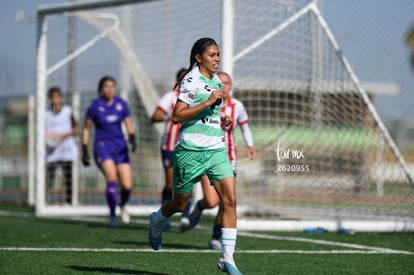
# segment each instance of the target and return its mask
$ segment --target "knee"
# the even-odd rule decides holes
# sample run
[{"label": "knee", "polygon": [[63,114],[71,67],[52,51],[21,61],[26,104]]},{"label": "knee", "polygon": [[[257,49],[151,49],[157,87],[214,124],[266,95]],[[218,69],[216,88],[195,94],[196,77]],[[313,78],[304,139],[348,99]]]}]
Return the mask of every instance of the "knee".
[{"label": "knee", "polygon": [[116,173],[115,173],[112,171],[107,171],[105,174],[105,178],[107,182],[117,182],[118,180]]},{"label": "knee", "polygon": [[235,208],[236,206],[237,201],[236,196],[235,194],[229,194],[223,198],[223,203],[222,201],[223,207],[224,208]]}]

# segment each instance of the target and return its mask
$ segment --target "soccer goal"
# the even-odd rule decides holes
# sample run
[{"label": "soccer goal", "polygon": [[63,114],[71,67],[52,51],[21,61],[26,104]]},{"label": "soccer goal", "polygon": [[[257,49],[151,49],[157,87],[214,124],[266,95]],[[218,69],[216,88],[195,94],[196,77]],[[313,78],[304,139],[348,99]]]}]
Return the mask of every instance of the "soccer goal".
[{"label": "soccer goal", "polygon": [[39,7],[37,45],[36,140],[31,151],[35,158],[36,213],[41,216],[56,215],[106,214],[103,179],[96,167],[82,167],[77,161],[74,166],[72,184],[73,196],[71,205],[61,205],[65,182],[60,171],[52,187],[46,188],[45,124],[46,92],[49,86],[61,86],[65,93],[67,104],[71,105],[81,127],[85,110],[96,94],[97,82],[102,75],[111,75],[118,79],[118,92],[130,103],[138,141],[138,150],[132,157],[134,188],[131,206],[131,214],[147,214],[158,207],[164,179],[159,152],[159,145],[162,125],[154,126],[149,123],[149,118],[162,94],[172,88],[176,70],[188,66],[188,56],[192,43],[199,37],[213,37],[220,45],[222,57],[221,69],[233,76],[233,96],[241,100],[246,107],[258,157],[255,161],[247,159],[242,136],[237,132],[239,154],[237,184],[240,229],[275,230],[300,230],[309,226],[323,226],[330,229],[346,226],[359,230],[371,231],[413,230],[414,185],[404,160],[371,101],[371,96],[360,83],[314,1],[302,0],[253,1],[249,0],[177,1],[110,0],[69,3]]}]

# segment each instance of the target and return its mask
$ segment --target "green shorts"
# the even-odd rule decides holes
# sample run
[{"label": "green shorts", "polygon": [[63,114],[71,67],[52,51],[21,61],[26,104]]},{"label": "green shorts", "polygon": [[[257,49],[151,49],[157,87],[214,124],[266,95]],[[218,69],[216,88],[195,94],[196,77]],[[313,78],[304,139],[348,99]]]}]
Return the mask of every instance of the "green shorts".
[{"label": "green shorts", "polygon": [[191,192],[196,183],[200,181],[203,175],[207,175],[211,183],[213,183],[229,177],[234,177],[231,164],[228,157],[226,148],[215,149],[213,150],[197,151],[187,150],[178,145],[176,148],[174,155],[174,192],[181,194]]}]

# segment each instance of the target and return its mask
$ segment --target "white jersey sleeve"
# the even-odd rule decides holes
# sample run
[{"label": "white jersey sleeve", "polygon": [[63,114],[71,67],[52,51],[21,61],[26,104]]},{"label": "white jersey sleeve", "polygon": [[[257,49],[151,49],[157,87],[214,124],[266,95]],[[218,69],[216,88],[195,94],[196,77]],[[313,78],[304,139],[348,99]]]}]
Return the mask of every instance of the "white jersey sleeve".
[{"label": "white jersey sleeve", "polygon": [[248,116],[247,112],[242,102],[240,101],[236,102],[238,103],[237,106],[238,110],[236,110],[236,111],[238,115],[237,119],[237,123],[240,125],[247,123],[249,119]]},{"label": "white jersey sleeve", "polygon": [[243,137],[246,147],[253,147],[253,141],[252,134],[249,127],[248,122],[249,120],[247,112],[245,107],[242,102],[236,99],[232,99],[236,104],[236,111],[235,109],[237,122],[239,124]]},{"label": "white jersey sleeve", "polygon": [[176,103],[172,101],[174,100],[173,93],[176,93],[172,91],[171,91],[169,92],[168,92],[162,96],[158,103],[157,108],[164,112],[167,116],[170,116],[171,114],[171,106],[175,104]]},{"label": "white jersey sleeve", "polygon": [[253,141],[252,133],[251,132],[248,123],[242,123],[244,124],[240,124],[240,128],[245,142],[246,147],[252,147],[254,146]]},{"label": "white jersey sleeve", "polygon": [[197,86],[198,80],[194,79],[194,75],[193,77],[191,73],[185,77],[184,78],[181,84],[180,88],[180,92],[178,96],[178,100],[183,102],[190,106],[192,106],[194,102],[194,98],[196,91],[197,93],[198,88]]}]

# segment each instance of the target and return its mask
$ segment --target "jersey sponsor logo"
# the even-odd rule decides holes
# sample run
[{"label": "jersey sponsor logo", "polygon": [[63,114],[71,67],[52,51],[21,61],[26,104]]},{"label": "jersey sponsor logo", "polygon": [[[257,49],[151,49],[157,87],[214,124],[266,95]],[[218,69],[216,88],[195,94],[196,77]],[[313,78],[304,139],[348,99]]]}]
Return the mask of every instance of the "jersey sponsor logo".
[{"label": "jersey sponsor logo", "polygon": [[117,103],[116,106],[116,110],[118,111],[122,111],[122,104],[121,103]]},{"label": "jersey sponsor logo", "polygon": [[107,122],[111,122],[109,123],[116,122],[118,118],[118,117],[117,115],[108,115],[106,118]]},{"label": "jersey sponsor logo", "polygon": [[200,118],[202,119],[201,120],[203,124],[209,123],[212,124],[220,124],[220,121],[216,119],[209,118],[205,116],[204,116]]}]

